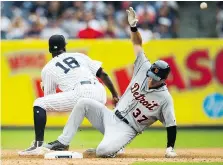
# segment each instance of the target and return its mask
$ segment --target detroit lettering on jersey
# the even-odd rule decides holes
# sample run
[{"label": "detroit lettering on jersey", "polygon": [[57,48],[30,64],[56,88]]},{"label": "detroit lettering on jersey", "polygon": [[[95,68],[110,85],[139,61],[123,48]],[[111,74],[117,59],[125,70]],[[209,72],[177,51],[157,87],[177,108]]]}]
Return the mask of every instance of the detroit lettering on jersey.
[{"label": "detroit lettering on jersey", "polygon": [[132,102],[128,102],[130,106],[126,106],[127,110],[123,114],[130,124],[136,131],[140,133],[141,132],[147,127],[151,125],[158,120],[163,123],[164,126],[171,126],[176,124],[175,122],[175,118],[174,114],[173,103],[169,100],[171,100],[170,95],[168,91],[166,86],[164,86],[158,89],[153,89],[149,92],[145,91],[145,90],[139,82],[134,82],[129,88],[129,94],[131,95],[130,100],[132,100]]},{"label": "detroit lettering on jersey", "polygon": [[158,120],[166,127],[176,125],[173,103],[172,98],[167,89],[166,85],[163,86],[157,89],[147,89],[148,81],[146,74],[151,66],[151,64],[146,57],[143,52],[142,52],[137,55],[137,58],[134,64],[134,69],[133,76],[125,92],[119,101],[115,109],[116,110],[120,111],[123,117],[128,120],[129,124],[138,132],[142,132],[145,128],[151,125]]},{"label": "detroit lettering on jersey", "polygon": [[133,95],[134,98],[140,102],[138,103],[140,103],[149,110],[152,111],[154,108],[155,107],[160,105],[154,101],[152,101],[150,102],[145,99],[145,95],[144,94],[140,94],[139,91],[140,86],[139,85],[138,83],[135,83],[131,89],[131,91]]}]

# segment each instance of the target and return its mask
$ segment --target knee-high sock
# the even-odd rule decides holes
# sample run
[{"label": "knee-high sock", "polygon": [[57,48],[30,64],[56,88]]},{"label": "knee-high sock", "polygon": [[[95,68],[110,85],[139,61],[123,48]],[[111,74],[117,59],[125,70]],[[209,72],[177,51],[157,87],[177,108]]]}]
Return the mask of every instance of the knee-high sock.
[{"label": "knee-high sock", "polygon": [[46,112],[43,108],[36,106],[33,107],[34,116],[34,120],[35,136],[35,140],[38,141],[44,141],[44,133],[46,122]]}]

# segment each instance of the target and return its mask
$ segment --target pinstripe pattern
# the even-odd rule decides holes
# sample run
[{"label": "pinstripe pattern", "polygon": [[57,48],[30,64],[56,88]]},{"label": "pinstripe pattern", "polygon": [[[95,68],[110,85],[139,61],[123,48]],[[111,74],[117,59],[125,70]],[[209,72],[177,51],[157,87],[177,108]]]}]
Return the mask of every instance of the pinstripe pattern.
[{"label": "pinstripe pattern", "polygon": [[[96,73],[99,68],[100,68],[102,63],[98,61],[91,60],[90,58],[83,54],[77,53],[64,53],[56,57],[55,57],[50,61],[49,61],[43,69],[41,75],[43,83],[44,89],[44,95],[52,94],[55,93],[55,90],[57,86],[63,91],[69,91],[73,89],[80,81],[91,80],[96,80]],[[75,68],[71,68],[63,61],[71,57],[75,59],[78,63],[80,65],[76,67],[76,65],[72,63],[72,65],[70,65],[75,67]],[[59,63],[69,70],[65,75],[63,68],[56,66],[57,63]],[[71,60],[67,60],[68,62]]]},{"label": "pinstripe pattern", "polygon": [[[44,88],[44,97],[39,98],[35,100],[34,105],[41,107],[47,111],[55,111],[59,112],[64,111],[71,111],[80,98],[90,98],[95,100],[103,104],[107,103],[106,102],[106,93],[105,89],[101,83],[97,79],[95,76],[102,63],[98,61],[91,60],[90,58],[83,54],[77,53],[64,53],[56,57],[55,57],[50,61],[48,63],[43,69],[41,75]],[[72,117],[71,114],[64,128],[64,132],[68,135],[67,139],[71,139],[73,130],[73,124]],[[85,84],[81,85],[80,81],[91,81],[91,84]],[[58,87],[64,92],[56,93],[56,88]],[[76,114],[70,113],[74,115]]]},{"label": "pinstripe pattern", "polygon": [[[104,104],[105,104],[106,100],[106,93],[104,88],[99,82],[95,76],[97,71],[101,66],[102,63],[98,61],[92,60],[84,54],[78,53],[64,53],[56,57],[49,61],[43,69],[41,75],[43,83],[44,89],[44,97],[36,99],[33,106],[39,106],[48,111],[71,111],[79,98],[91,98],[96,100]],[[65,63],[64,64],[64,59],[70,58],[70,57],[74,58],[80,66],[79,67],[71,68]],[[70,70],[66,73],[63,73],[66,71],[60,67],[56,66],[58,62],[66,68]],[[81,85],[80,82],[82,81],[91,81],[93,84],[87,84]],[[56,88],[58,87],[64,92],[56,94]],[[76,66],[73,62],[71,66]]]},{"label": "pinstripe pattern", "polygon": [[94,99],[104,104],[106,103],[106,92],[102,84],[98,82],[95,82],[95,84],[88,84],[80,85],[82,84],[76,85],[75,89],[71,91],[48,95],[44,97],[36,99],[34,103],[34,106],[39,106],[46,110],[47,111],[55,111],[59,112],[64,111],[71,111],[78,100],[78,99],[83,98],[89,98]]}]

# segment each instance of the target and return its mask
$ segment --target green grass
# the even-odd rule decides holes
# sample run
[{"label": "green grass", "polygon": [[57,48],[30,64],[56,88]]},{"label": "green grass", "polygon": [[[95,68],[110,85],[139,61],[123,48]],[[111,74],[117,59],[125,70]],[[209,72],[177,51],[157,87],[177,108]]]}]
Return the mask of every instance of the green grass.
[{"label": "green grass", "polygon": [[[179,129],[178,131],[176,144],[176,148],[200,148],[223,147],[222,139],[223,135],[223,131],[217,130],[183,130]],[[34,130],[2,130],[1,134],[2,142],[2,149],[22,149],[28,147],[34,138]],[[138,136],[132,143],[128,145],[128,148],[164,148],[166,145],[166,130],[149,130]],[[103,135],[96,130],[91,129],[87,130],[78,131],[71,144],[71,148],[89,148],[96,147],[102,139]],[[60,130],[46,130],[45,135],[45,141],[48,142],[58,139],[56,138],[62,133],[62,129]],[[115,132],[114,135],[115,137]]]},{"label": "green grass", "polygon": [[188,162],[184,163],[185,162],[178,162],[180,163],[172,162],[162,162],[164,163],[158,162],[147,162],[149,163],[143,162],[137,162],[132,164],[133,165],[222,165],[223,163],[221,162],[212,162],[206,163],[208,162],[201,162],[199,163],[195,162],[193,163],[191,162],[192,163]]}]

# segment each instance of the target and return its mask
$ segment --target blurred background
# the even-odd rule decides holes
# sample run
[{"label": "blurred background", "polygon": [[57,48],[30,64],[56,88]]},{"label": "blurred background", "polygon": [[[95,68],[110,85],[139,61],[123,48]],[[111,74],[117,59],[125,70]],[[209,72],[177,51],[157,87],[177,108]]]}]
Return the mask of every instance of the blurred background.
[{"label": "blurred background", "polygon": [[129,30],[125,11],[130,5],[135,9],[139,19],[139,23],[140,31],[143,37],[144,42],[154,39],[171,38],[180,38],[223,37],[223,2],[208,2],[208,8],[204,10],[200,10],[200,1],[193,2],[159,1],[145,2],[113,1],[86,1],[53,1],[49,2],[43,1],[32,2],[28,1],[20,1],[12,2],[1,2],[1,39],[22,39],[31,38],[46,39],[54,33],[61,33],[67,38],[73,39],[82,38],[129,38]]},{"label": "blurred background", "polygon": [[[176,147],[223,147],[222,139],[223,117],[223,39],[223,2],[207,2],[208,8],[200,9],[200,2],[154,1],[150,2],[108,1],[49,1],[24,1],[1,1],[1,87],[1,108],[2,144],[4,149],[10,148],[17,149],[28,147],[27,141],[32,141],[34,136],[33,127],[33,103],[36,98],[43,96],[40,86],[42,68],[52,58],[48,51],[48,38],[54,34],[63,34],[68,40],[67,51],[84,53],[92,58],[103,62],[103,67],[110,76],[120,96],[123,94],[131,78],[135,57],[133,53],[130,39],[130,31],[125,10],[131,6],[135,9],[139,20],[139,31],[142,36],[145,53],[152,62],[159,59],[167,61],[171,68],[171,73],[167,81],[168,88],[173,97],[177,122],[179,129],[179,134]],[[59,113],[49,112],[48,116],[46,134],[46,141],[56,140],[67,120],[69,113]],[[166,134],[158,121],[152,128],[157,129],[153,132],[149,128],[147,134],[153,133],[154,137],[149,135],[151,143],[143,143],[146,139],[147,135],[142,135],[142,139],[136,140],[130,147],[164,147]],[[103,136],[98,131],[88,130],[79,133],[72,144],[72,147],[95,147]],[[107,106],[112,109],[111,96],[107,89]],[[86,119],[81,126],[85,127],[92,127]],[[184,128],[191,128],[184,132]],[[13,139],[16,135],[17,141]]]}]

